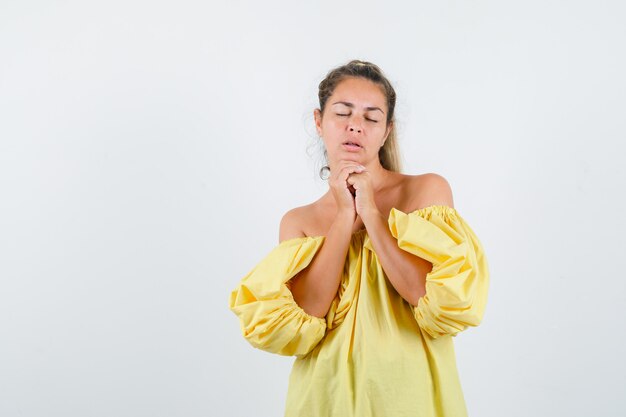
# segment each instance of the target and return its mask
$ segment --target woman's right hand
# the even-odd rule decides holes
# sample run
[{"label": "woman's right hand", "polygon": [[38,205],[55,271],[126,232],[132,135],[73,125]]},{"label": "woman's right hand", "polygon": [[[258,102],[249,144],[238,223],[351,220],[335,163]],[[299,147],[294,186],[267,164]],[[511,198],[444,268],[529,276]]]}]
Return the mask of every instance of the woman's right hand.
[{"label": "woman's right hand", "polygon": [[349,215],[353,223],[356,219],[357,215],[354,196],[350,189],[352,186],[347,183],[348,176],[354,172],[359,173],[363,171],[364,167],[353,161],[341,160],[335,168],[335,172],[331,172],[329,179],[329,185],[333,196],[336,202],[338,210],[337,216],[347,215]]}]

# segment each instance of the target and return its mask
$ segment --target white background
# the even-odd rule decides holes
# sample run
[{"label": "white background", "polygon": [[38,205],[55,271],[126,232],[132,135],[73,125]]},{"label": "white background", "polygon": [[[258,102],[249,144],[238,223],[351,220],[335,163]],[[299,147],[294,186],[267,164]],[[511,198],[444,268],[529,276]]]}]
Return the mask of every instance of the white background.
[{"label": "white background", "polygon": [[306,155],[315,139],[312,113],[317,104],[317,85],[330,69],[355,58],[373,61],[385,71],[398,92],[397,121],[405,174],[438,173],[450,181],[456,207],[482,240],[491,269],[490,297],[484,321],[455,338],[458,366],[471,417],[531,416],[626,416],[624,341],[625,260],[626,7],[622,1],[282,1],[105,1],[0,1],[0,415],[4,417],[173,416],[282,416],[292,358],[255,350],[243,339],[236,316],[228,308],[228,295],[242,277],[278,243],[278,224],[285,210],[315,201],[328,187],[316,176],[317,158]]}]

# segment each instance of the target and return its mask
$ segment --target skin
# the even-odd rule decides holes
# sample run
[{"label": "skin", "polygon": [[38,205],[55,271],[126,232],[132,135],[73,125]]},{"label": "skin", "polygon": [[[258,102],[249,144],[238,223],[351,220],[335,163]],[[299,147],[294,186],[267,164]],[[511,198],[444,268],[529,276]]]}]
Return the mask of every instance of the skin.
[{"label": "skin", "polygon": [[[399,248],[388,227],[387,218],[392,207],[408,212],[434,204],[441,204],[453,207],[452,195],[448,182],[442,177],[433,173],[414,176],[410,176],[386,170],[380,163],[378,152],[387,138],[392,126],[386,123],[387,109],[384,93],[377,84],[362,78],[348,78],[339,83],[327,103],[323,115],[318,108],[314,112],[316,128],[326,147],[331,175],[328,180],[330,190],[315,203],[288,211],[281,221],[279,241],[304,236],[325,236],[324,243],[309,266],[296,275],[288,284],[296,302],[306,313],[318,317],[325,317],[338,290],[352,234],[361,229],[366,228],[376,255],[388,279],[399,294],[414,307],[425,293],[426,274],[432,270],[432,264]],[[347,141],[358,142],[361,146],[356,152],[350,150],[343,144]]]}]

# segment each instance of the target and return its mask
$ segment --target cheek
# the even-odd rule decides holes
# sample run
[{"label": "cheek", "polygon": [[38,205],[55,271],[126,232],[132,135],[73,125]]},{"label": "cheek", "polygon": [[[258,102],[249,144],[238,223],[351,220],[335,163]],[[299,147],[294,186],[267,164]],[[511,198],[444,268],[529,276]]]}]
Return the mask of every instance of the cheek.
[{"label": "cheek", "polygon": [[385,135],[386,131],[386,127],[384,123],[379,123],[377,127],[376,128],[376,134],[382,138]]},{"label": "cheek", "polygon": [[345,123],[340,120],[325,120],[322,125],[322,129],[325,137],[330,138],[334,137],[341,134],[345,129]]},{"label": "cheek", "polygon": [[330,128],[333,129],[342,129],[345,124],[345,122],[340,119],[333,119],[328,122]]}]

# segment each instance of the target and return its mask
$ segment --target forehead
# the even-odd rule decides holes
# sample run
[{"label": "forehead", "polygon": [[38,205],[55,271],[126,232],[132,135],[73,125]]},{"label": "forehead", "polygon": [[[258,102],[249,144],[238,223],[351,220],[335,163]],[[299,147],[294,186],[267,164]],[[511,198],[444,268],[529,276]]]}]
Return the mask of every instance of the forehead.
[{"label": "forehead", "polygon": [[353,103],[358,107],[375,106],[386,109],[386,99],[381,87],[373,82],[363,78],[350,77],[342,81],[336,86],[332,96],[331,104],[339,100]]}]

